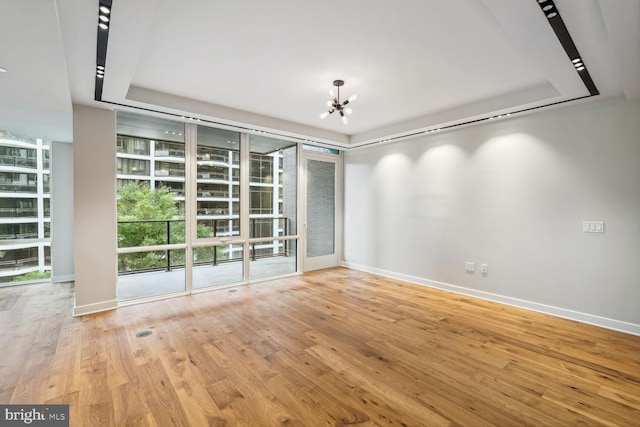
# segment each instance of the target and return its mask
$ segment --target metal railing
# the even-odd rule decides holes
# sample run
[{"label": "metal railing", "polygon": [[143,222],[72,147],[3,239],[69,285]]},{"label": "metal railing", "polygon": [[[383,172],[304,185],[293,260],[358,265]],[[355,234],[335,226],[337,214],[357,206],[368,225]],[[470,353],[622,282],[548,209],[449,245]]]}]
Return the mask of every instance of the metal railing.
[{"label": "metal railing", "polygon": [[[250,238],[268,237],[278,241],[280,237],[287,236],[289,231],[289,218],[275,216],[268,218],[250,218]],[[124,253],[119,255],[119,265],[123,261],[118,270],[121,275],[163,270],[168,272],[175,268],[185,268],[185,262],[184,257],[172,260],[171,252],[184,251],[184,249],[166,249],[161,251],[137,252],[135,254],[156,252],[152,257],[162,261],[162,266],[158,265],[135,269],[125,268],[124,261],[132,253]],[[182,230],[182,241],[172,241],[172,223],[185,223],[185,220],[177,219],[170,220],[132,220],[118,221],[118,241],[121,237],[120,225],[127,224],[158,224],[157,230],[158,238],[162,232],[162,238],[153,243],[157,245],[184,243],[184,226]],[[204,225],[211,230],[211,235],[205,237],[224,237],[239,236],[239,231],[232,230],[229,234],[229,219],[198,219],[198,225]],[[195,260],[194,265],[217,265],[228,262],[239,261],[243,258],[238,257],[226,258],[221,258],[217,249],[225,243],[213,246],[194,248],[194,251],[204,252],[204,249],[212,249],[211,259],[199,262]],[[253,262],[257,259],[280,256],[288,256],[289,240],[283,240],[283,250],[276,253],[262,254],[258,253],[260,243],[250,242],[250,258]],[[258,221],[266,222],[274,220],[282,221],[282,228],[278,227],[271,233],[276,235],[261,236],[257,235]],[[157,252],[165,252],[164,259]],[[155,230],[145,230],[153,232]],[[219,226],[224,223],[223,227]]]},{"label": "metal railing", "polygon": [[163,148],[155,147],[155,157],[158,158],[171,157],[184,158],[185,156],[185,152],[183,149],[169,148]]},{"label": "metal railing", "polygon": [[0,191],[5,192],[18,192],[33,193],[37,193],[37,183],[29,184],[20,184],[4,183],[0,185]]},{"label": "metal railing", "polygon": [[30,267],[38,266],[38,257],[28,257],[30,258],[25,258],[13,260],[6,260],[0,261],[0,270],[18,270]]},{"label": "metal railing", "polygon": [[10,207],[2,207],[0,210],[0,217],[37,217],[38,213],[37,208],[31,208],[33,207],[28,208]]},{"label": "metal railing", "polygon": [[0,155],[0,165],[7,166],[11,166],[31,168],[37,168],[37,158],[28,158],[17,156]]},{"label": "metal railing", "polygon": [[37,239],[38,237],[38,233],[36,232],[29,232],[25,233],[18,233],[0,234],[0,240],[10,240],[31,239]]}]

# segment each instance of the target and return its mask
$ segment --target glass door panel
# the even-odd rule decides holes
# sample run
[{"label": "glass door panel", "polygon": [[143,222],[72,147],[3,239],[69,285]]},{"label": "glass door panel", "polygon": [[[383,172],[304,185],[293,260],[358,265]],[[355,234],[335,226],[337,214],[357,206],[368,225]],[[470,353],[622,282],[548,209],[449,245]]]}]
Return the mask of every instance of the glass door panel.
[{"label": "glass door panel", "polygon": [[304,270],[308,271],[337,266],[338,260],[336,238],[337,218],[336,214],[337,208],[337,181],[338,159],[330,159],[314,158],[310,155],[306,155],[306,211],[305,216],[306,234],[304,256]]}]

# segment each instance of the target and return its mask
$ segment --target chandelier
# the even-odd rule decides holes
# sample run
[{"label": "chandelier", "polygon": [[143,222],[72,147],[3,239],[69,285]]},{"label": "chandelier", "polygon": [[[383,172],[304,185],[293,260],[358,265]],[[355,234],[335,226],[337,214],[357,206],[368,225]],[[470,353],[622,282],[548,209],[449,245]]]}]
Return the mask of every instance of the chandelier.
[{"label": "chandelier", "polygon": [[340,100],[340,87],[344,85],[344,80],[334,80],[333,84],[337,89],[337,96],[334,92],[332,88],[329,92],[331,99],[327,103],[329,110],[324,112],[320,115],[320,118],[323,119],[334,112],[338,112],[344,124],[349,123],[346,116],[352,113],[352,109],[346,106],[357,98],[355,94],[350,97],[346,100],[342,102]]}]

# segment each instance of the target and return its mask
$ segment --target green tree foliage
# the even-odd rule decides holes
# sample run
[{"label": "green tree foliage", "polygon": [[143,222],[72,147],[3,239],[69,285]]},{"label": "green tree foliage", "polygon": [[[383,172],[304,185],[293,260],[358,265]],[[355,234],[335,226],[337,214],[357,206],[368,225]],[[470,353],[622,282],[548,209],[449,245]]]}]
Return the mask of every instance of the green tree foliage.
[{"label": "green tree foliage", "polygon": [[118,220],[169,220],[184,216],[178,209],[169,188],[167,187],[162,187],[152,190],[146,185],[138,181],[134,181],[121,188],[118,192]]},{"label": "green tree foliage", "polygon": [[[185,228],[184,213],[177,205],[168,187],[161,187],[153,190],[141,182],[132,182],[121,188],[118,192],[118,244],[120,248],[185,243]],[[185,250],[181,250],[140,252],[123,254],[119,254],[119,272],[148,269],[165,268],[185,265]],[[197,259],[201,262],[208,262],[213,260],[213,254],[211,248],[199,248],[195,250]],[[212,229],[199,223],[197,229],[197,237],[212,237]],[[224,259],[226,254],[218,250],[216,259]]]},{"label": "green tree foliage", "polygon": [[[118,247],[131,247],[160,245],[170,243],[184,243],[184,214],[180,212],[172,195],[167,187],[161,187],[153,190],[141,182],[132,182],[121,188],[118,192]],[[167,267],[167,251],[154,251],[125,254],[119,254],[119,271],[127,271]],[[184,250],[171,252],[171,265],[184,264]]]}]

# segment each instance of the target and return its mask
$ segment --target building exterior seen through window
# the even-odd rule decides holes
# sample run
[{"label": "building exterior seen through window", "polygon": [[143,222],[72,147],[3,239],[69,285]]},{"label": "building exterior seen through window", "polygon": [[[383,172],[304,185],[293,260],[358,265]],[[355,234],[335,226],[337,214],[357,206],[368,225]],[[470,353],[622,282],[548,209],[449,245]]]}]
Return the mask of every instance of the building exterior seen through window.
[{"label": "building exterior seen through window", "polygon": [[0,138],[0,286],[15,283],[49,278],[51,269],[50,238],[50,151],[49,143],[40,139],[22,139],[3,134]]},{"label": "building exterior seen through window", "polygon": [[[186,248],[191,247],[193,274],[192,288],[197,288],[246,280],[246,260],[250,261],[249,278],[296,272],[296,236],[298,143],[218,128],[121,112],[118,116],[116,151],[117,155],[118,221],[118,263],[120,295],[136,298],[130,290],[139,285],[124,277],[140,273],[175,272],[186,266]],[[180,292],[185,290],[184,279],[181,275],[178,284],[165,292]],[[241,184],[241,169],[245,167],[249,182]],[[248,207],[241,206],[243,191],[247,193]],[[142,199],[149,200],[149,209],[143,207]],[[151,292],[155,295],[163,293],[155,286]],[[124,249],[133,247],[140,248],[139,253]],[[186,232],[194,233],[191,240],[186,238]],[[243,220],[243,211],[249,216]]]}]

